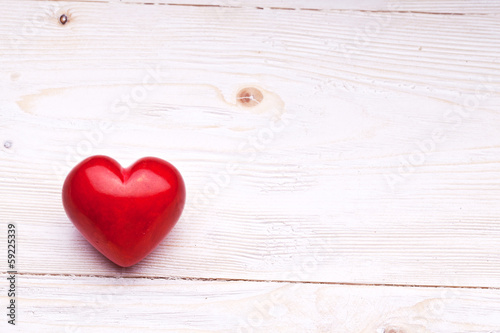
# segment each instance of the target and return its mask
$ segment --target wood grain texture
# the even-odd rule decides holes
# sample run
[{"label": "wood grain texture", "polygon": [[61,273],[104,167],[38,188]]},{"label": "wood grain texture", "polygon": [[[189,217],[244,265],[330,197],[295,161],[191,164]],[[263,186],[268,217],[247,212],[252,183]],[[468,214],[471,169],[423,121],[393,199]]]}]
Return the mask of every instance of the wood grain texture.
[{"label": "wood grain texture", "polygon": [[500,13],[500,5],[499,1],[477,0],[468,1],[450,0],[341,0],[310,0],[306,1],[300,0],[177,0],[173,1],[159,0],[70,0],[76,2],[94,2],[127,4],[150,5],[185,6],[217,7],[226,8],[250,8],[282,10],[346,10],[410,12],[424,14],[449,14],[447,15],[474,14],[491,15]]},{"label": "wood grain texture", "polygon": [[[85,332],[262,332],[396,333],[424,333],[429,332],[452,333],[500,333],[500,317],[491,314],[500,312],[500,290],[428,288],[415,288],[274,283],[130,279],[19,275],[19,313],[16,328],[22,332],[78,333]],[[0,327],[5,330],[7,324],[2,321]]]},{"label": "wood grain texture", "polygon": [[[260,10],[253,8],[221,8],[186,6],[131,6],[112,3],[2,1],[0,5],[0,209],[2,223],[17,222],[19,233],[19,270],[26,273],[87,274],[110,276],[188,277],[286,281],[340,282],[378,284],[500,287],[500,212],[499,57],[500,20],[492,15],[417,15],[409,13]],[[91,154],[108,154],[126,166],[142,156],[152,155],[169,160],[179,168],[186,180],[188,195],[185,213],[173,232],[149,258],[131,269],[118,269],[90,247],[69,222],[62,209],[60,192],[65,173],[78,161]],[[257,107],[246,107],[238,103],[237,92],[244,87],[254,87],[262,91],[264,99]],[[66,26],[57,22],[62,12],[70,18]],[[5,242],[5,232],[0,232],[0,243]]]}]

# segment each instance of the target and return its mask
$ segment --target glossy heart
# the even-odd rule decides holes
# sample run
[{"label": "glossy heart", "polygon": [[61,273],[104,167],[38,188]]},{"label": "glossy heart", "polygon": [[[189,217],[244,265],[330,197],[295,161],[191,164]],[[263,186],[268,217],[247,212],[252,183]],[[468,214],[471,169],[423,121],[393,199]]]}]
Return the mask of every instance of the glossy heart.
[{"label": "glossy heart", "polygon": [[66,213],[75,226],[94,247],[110,260],[123,267],[129,267],[146,257],[164,238],[172,229],[181,215],[185,201],[185,187],[182,177],[176,168],[166,161],[156,158],[148,157],[141,159],[128,168],[123,168],[114,160],[105,156],[93,156],[81,162],[71,171],[64,182],[62,198]]}]

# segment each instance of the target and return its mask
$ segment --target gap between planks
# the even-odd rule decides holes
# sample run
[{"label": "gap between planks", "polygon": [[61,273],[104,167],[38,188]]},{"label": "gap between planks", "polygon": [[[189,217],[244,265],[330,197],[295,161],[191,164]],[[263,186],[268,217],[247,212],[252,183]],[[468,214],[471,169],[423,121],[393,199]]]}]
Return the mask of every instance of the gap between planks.
[{"label": "gap between planks", "polygon": [[[241,282],[264,283],[300,284],[330,285],[345,286],[359,286],[382,287],[418,288],[441,289],[458,289],[481,290],[500,290],[500,287],[472,286],[438,285],[417,285],[401,284],[379,283],[374,284],[364,283],[334,282],[297,281],[289,280],[270,280],[248,279],[207,278],[180,276],[153,276],[129,275],[125,276],[103,275],[79,274],[62,274],[40,273],[28,273],[16,272],[15,276],[64,277],[91,278],[99,278],[132,279],[162,280],[173,281],[189,281],[212,282]],[[11,274],[10,271],[1,271],[0,275],[6,275]]]}]

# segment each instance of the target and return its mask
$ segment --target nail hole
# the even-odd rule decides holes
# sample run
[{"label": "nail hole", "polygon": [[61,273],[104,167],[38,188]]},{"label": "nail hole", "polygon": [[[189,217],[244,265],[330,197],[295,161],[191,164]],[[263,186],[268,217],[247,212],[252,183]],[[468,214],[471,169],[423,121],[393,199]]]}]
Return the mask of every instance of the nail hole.
[{"label": "nail hole", "polygon": [[61,15],[59,20],[62,25],[65,25],[67,23],[68,19],[68,18],[66,14],[63,14]]},{"label": "nail hole", "polygon": [[3,145],[5,147],[3,148],[10,149],[12,146],[12,142],[10,141],[5,141]]},{"label": "nail hole", "polygon": [[257,105],[261,103],[264,97],[261,91],[255,88],[251,87],[247,87],[240,90],[237,95],[237,101],[242,105],[248,107],[252,107]]}]

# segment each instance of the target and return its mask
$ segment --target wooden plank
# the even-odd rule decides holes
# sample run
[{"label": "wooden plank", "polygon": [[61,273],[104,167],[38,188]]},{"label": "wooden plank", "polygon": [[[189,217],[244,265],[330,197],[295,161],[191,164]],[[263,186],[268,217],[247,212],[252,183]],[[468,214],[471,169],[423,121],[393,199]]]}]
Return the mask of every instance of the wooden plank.
[{"label": "wooden plank", "polygon": [[[500,317],[495,315],[500,311],[500,290],[355,286],[339,286],[335,285],[241,282],[129,279],[115,279],[87,277],[35,276],[23,275],[18,277],[17,314],[16,328],[24,332],[129,332],[147,331],[152,332],[357,332],[411,332],[474,333],[481,332],[498,333],[500,329]],[[3,319],[0,325],[4,330],[10,326]],[[5,297],[2,291],[2,304],[5,304]]]},{"label": "wooden plank", "polygon": [[[221,15],[217,8],[170,6],[124,6],[114,3],[54,3],[3,1],[0,5],[1,64],[0,123],[0,215],[2,223],[16,222],[19,230],[19,271],[30,273],[87,274],[118,276],[177,276],[238,279],[500,287],[499,220],[500,175],[499,92],[500,73],[498,65],[500,23],[496,17],[479,17],[347,12],[263,11],[227,8],[229,15]],[[184,216],[167,240],[145,261],[130,269],[118,269],[93,250],[67,220],[59,198],[64,174],[83,157],[94,154],[109,154],[125,165],[150,154],[169,160],[181,170],[187,183],[188,199]],[[237,93],[243,86],[261,89],[264,99],[257,107],[239,105]],[[69,21],[64,27],[56,21],[61,13],[68,13]],[[375,21],[380,27],[362,36]],[[102,125],[102,120],[113,124],[112,130]],[[0,244],[5,244],[5,232],[0,232]],[[238,172],[228,172],[234,164]]]},{"label": "wooden plank", "polygon": [[225,8],[250,8],[284,10],[346,10],[379,11],[410,12],[424,14],[481,14],[483,15],[500,14],[500,3],[496,1],[475,0],[471,1],[449,0],[341,0],[310,0],[306,1],[298,0],[189,0],[88,0],[70,0],[70,2],[95,2],[129,4],[159,5],[176,6],[193,6],[220,7],[221,11]]}]

